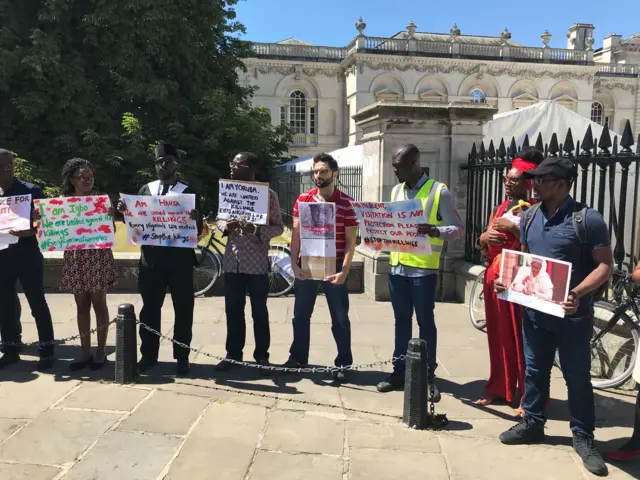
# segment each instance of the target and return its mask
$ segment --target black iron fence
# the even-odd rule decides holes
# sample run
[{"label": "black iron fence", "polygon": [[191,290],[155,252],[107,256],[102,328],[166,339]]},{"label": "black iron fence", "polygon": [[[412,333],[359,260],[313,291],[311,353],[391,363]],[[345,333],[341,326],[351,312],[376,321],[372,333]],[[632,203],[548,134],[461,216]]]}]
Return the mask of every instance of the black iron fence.
[{"label": "black iron fence", "polygon": [[[291,228],[293,221],[292,213],[294,204],[300,194],[306,191],[311,190],[314,186],[311,171],[302,172],[296,171],[286,171],[282,169],[274,169],[271,174],[271,179],[270,184],[272,189],[278,193],[282,215],[285,226]],[[362,200],[362,179],[363,171],[361,166],[350,166],[340,168],[337,184],[338,188],[356,200]]]},{"label": "black iron fence", "polygon": [[[636,143],[628,120],[618,145],[618,136],[612,141],[607,125],[604,129],[600,139],[593,138],[590,126],[581,142],[574,143],[570,128],[567,133],[563,143],[559,143],[557,133],[553,134],[547,145],[539,134],[534,147],[548,157],[563,156],[572,160],[578,166],[579,176],[573,187],[572,195],[575,199],[596,209],[602,214],[609,227],[614,249],[614,259],[618,270],[632,270],[639,257],[638,227],[640,220],[638,208],[638,190],[640,175],[640,134]],[[486,229],[489,217],[493,208],[504,200],[503,182],[511,163],[521,149],[529,146],[529,138],[525,137],[523,145],[517,148],[513,137],[507,148],[503,138],[496,150],[492,141],[487,150],[482,142],[478,149],[474,143],[466,166],[468,191],[465,247],[466,260],[478,264],[482,262],[481,253],[474,247],[478,238]]]}]

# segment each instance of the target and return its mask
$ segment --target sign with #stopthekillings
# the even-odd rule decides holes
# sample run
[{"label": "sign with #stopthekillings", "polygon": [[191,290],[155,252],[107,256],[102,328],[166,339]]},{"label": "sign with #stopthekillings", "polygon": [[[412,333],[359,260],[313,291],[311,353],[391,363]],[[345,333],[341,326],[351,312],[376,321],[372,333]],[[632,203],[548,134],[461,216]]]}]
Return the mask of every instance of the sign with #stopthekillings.
[{"label": "sign with #stopthekillings", "polygon": [[220,180],[219,182],[219,205],[217,219],[225,221],[240,220],[257,225],[268,225],[269,198],[269,184],[253,182],[242,182],[231,180]]},{"label": "sign with #stopthekillings", "polygon": [[175,194],[164,196],[144,196],[119,194],[127,209],[124,214],[128,243],[136,245],[141,245],[165,247],[192,248],[197,248],[198,237],[196,221],[190,218],[190,212],[195,209],[195,194]]},{"label": "sign with #stopthekillings", "polygon": [[67,197],[34,200],[34,203],[42,217],[38,227],[38,238],[41,251],[77,250],[92,249],[110,249],[114,247],[115,241],[115,236],[113,219],[109,213],[110,201],[108,196]]}]

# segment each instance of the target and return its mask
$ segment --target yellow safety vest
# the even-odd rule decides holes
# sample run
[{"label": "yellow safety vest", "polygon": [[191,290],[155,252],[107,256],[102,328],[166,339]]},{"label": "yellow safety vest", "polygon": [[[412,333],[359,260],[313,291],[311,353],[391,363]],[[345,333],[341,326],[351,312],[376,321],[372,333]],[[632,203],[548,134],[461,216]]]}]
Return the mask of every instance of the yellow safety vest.
[{"label": "yellow safety vest", "polygon": [[[432,250],[432,255],[426,255],[395,252],[391,252],[390,257],[390,265],[395,266],[399,264],[417,268],[438,270],[440,265],[440,259],[444,241],[440,238],[429,237]],[[437,215],[439,208],[440,196],[445,184],[437,182],[433,179],[429,178],[421,188],[415,198],[422,201],[425,218],[428,218],[428,223],[432,225],[444,225],[443,220],[438,220]],[[405,183],[394,186],[391,196],[391,201],[401,201],[406,200]]]}]

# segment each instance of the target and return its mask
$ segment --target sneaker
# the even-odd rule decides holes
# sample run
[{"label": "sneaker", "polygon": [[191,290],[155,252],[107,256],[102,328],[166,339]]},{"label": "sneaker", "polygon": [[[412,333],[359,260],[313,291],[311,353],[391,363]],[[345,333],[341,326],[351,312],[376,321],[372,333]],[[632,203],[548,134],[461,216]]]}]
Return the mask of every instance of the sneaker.
[{"label": "sneaker", "polygon": [[231,369],[239,367],[240,366],[236,364],[225,360],[220,361],[215,367],[215,371],[220,372],[225,372],[231,370]]},{"label": "sneaker", "polygon": [[51,356],[41,356],[37,364],[37,371],[42,372],[49,370],[54,366],[55,361],[55,357]]},{"label": "sneaker", "polygon": [[18,353],[14,351],[12,353],[11,351],[3,354],[0,358],[0,369],[6,368],[7,367],[19,361],[20,357]]},{"label": "sneaker", "polygon": [[152,358],[143,356],[139,362],[138,363],[137,368],[139,373],[142,373],[156,365],[158,361],[157,358]]},{"label": "sneaker", "polygon": [[396,390],[402,390],[404,387],[404,374],[396,373],[392,373],[385,379],[379,383],[378,382],[377,388],[378,392],[385,393],[390,392]]},{"label": "sneaker", "polygon": [[177,375],[180,376],[184,376],[188,374],[190,370],[190,363],[188,358],[184,358],[186,359],[178,359],[177,362]]},{"label": "sneaker", "polygon": [[508,445],[521,445],[542,443],[545,437],[544,426],[536,423],[529,419],[523,418],[520,422],[501,434],[500,434],[499,438],[502,443]]},{"label": "sneaker", "polygon": [[586,469],[593,474],[599,476],[606,476],[608,473],[608,469],[603,459],[599,453],[595,448],[594,444],[594,440],[592,436],[581,433],[574,433],[573,438],[573,445],[576,452],[581,458]]}]

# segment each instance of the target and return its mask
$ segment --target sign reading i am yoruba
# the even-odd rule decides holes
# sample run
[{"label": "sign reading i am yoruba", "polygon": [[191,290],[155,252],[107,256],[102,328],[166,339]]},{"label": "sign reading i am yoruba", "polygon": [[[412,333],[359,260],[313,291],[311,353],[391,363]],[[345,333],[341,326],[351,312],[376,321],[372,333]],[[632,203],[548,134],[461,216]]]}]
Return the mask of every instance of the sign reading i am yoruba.
[{"label": "sign reading i am yoruba", "polygon": [[220,180],[219,182],[219,205],[217,219],[226,221],[243,219],[248,223],[252,223],[256,225],[264,225],[268,224],[269,199],[269,184],[252,182],[242,182],[231,180]]},{"label": "sign reading i am yoruba", "polygon": [[42,216],[38,229],[39,248],[43,251],[97,249],[108,249],[113,248],[115,241],[113,218],[109,213],[110,203],[109,197],[105,195],[98,196],[76,197],[66,197],[35,200],[34,204]]}]

